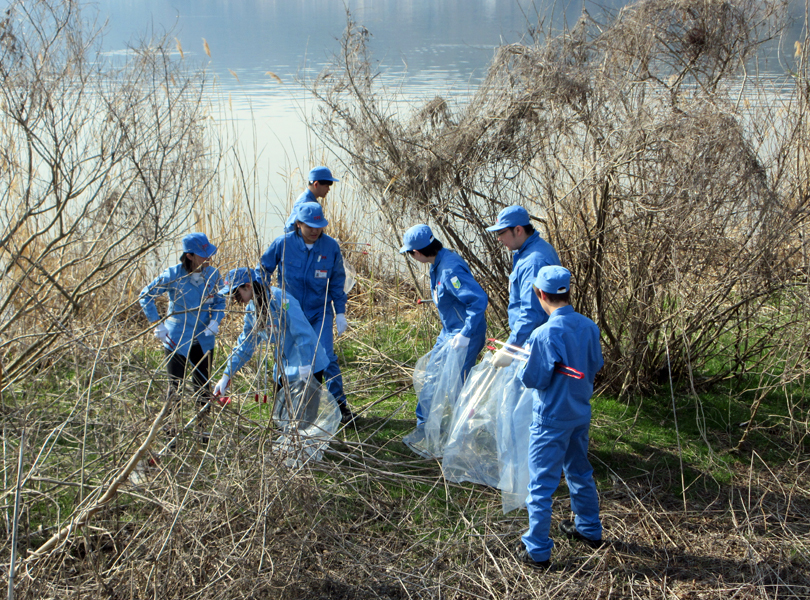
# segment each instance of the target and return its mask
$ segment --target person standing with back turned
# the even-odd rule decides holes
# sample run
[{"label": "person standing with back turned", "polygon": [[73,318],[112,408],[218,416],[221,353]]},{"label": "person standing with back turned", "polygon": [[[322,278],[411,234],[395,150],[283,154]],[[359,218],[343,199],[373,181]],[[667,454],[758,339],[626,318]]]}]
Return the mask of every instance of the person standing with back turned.
[{"label": "person standing with back turned", "polygon": [[593,321],[575,311],[570,304],[570,272],[561,266],[549,266],[541,269],[533,285],[533,290],[544,311],[549,317],[546,323],[534,330],[528,341],[529,358],[518,370],[518,376],[526,387],[533,390],[532,422],[530,429],[528,465],[530,480],[526,502],[529,514],[529,527],[519,547],[519,560],[532,567],[544,569],[550,567],[550,554],[554,544],[549,537],[552,508],[552,495],[559,485],[561,472],[565,474],[575,521],[563,520],[558,528],[567,537],[597,548],[603,543],[597,490],[593,478],[593,470],[587,458],[592,396],[595,376],[604,364],[601,350],[599,329]]},{"label": "person standing with back turned", "polygon": [[[507,344],[514,346],[522,346],[535,328],[545,323],[548,317],[543,311],[533,289],[532,284],[543,266],[560,265],[560,261],[554,248],[535,231],[531,224],[528,212],[522,206],[514,205],[503,209],[498,215],[496,223],[485,230],[495,233],[501,243],[513,252],[513,267],[509,280],[509,293],[508,318],[510,333]],[[508,348],[503,347],[493,355],[492,364],[497,367],[507,367],[513,360]]]}]

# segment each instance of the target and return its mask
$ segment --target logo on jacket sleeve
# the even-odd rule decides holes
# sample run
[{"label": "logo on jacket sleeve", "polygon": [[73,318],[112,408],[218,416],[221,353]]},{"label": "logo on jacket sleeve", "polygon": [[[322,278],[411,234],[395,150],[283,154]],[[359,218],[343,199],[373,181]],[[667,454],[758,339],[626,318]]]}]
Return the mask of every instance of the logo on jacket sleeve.
[{"label": "logo on jacket sleeve", "polygon": [[461,285],[461,283],[458,278],[459,277],[455,276],[451,278],[451,282],[454,288],[456,289],[460,289]]}]

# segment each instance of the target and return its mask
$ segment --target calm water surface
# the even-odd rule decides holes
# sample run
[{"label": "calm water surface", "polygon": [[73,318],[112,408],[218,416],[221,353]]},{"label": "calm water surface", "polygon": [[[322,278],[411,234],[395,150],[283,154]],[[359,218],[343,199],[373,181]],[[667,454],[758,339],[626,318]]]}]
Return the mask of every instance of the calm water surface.
[{"label": "calm water surface", "polygon": [[[482,79],[497,45],[523,40],[528,27],[542,19],[557,26],[575,22],[584,7],[595,17],[603,7],[615,10],[625,3],[618,0],[607,0],[598,4],[579,1],[546,3],[541,15],[536,12],[543,2],[504,0],[346,0],[292,0],[98,0],[99,17],[108,21],[103,45],[112,54],[125,52],[128,44],[154,30],[158,34],[168,30],[181,43],[186,59],[205,66],[213,76],[212,101],[222,108],[218,118],[238,140],[247,164],[256,164],[257,194],[262,196],[262,229],[267,241],[279,233],[287,207],[303,188],[305,175],[314,162],[333,165],[339,178],[347,173],[307,129],[303,119],[312,112],[313,102],[296,80],[314,77],[339,49],[339,39],[346,27],[347,6],[354,20],[372,32],[370,47],[383,70],[385,83],[402,91],[401,98],[411,101],[429,99],[438,94],[461,103]],[[801,33],[799,25],[789,30],[783,45],[789,49]],[[351,193],[346,184],[332,192],[335,201]],[[794,15],[803,15],[803,3],[792,2]],[[204,52],[203,39],[207,42],[211,57]],[[282,84],[266,73],[278,75]]]}]

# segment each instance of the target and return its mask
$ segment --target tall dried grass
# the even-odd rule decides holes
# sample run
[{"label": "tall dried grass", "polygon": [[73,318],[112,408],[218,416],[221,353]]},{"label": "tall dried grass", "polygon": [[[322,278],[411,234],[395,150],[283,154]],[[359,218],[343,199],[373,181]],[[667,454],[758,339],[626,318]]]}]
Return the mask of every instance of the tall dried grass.
[{"label": "tall dried grass", "polygon": [[[14,457],[23,454],[22,511],[19,522],[21,556],[14,585],[17,598],[654,598],[798,598],[810,595],[806,534],[810,527],[810,500],[803,446],[807,431],[801,387],[806,371],[801,364],[787,360],[804,352],[803,337],[784,338],[781,371],[794,415],[771,443],[795,449],[783,466],[765,462],[760,454],[769,449],[739,445],[751,458],[750,467],[732,472],[730,485],[714,485],[707,474],[692,485],[707,485],[686,504],[673,492],[681,482],[662,449],[655,469],[634,476],[600,463],[613,485],[601,493],[608,545],[595,553],[558,538],[553,571],[539,574],[517,564],[512,549],[525,525],[525,513],[504,517],[494,490],[444,481],[439,465],[409,456],[397,438],[414,424],[401,399],[386,405],[384,397],[398,398],[408,386],[418,344],[436,335],[436,321],[425,308],[412,306],[419,289],[388,266],[401,257],[381,253],[379,243],[395,244],[398,223],[437,215],[403,206],[395,217],[342,214],[337,205],[328,205],[331,233],[345,243],[374,241],[370,254],[346,251],[359,276],[351,297],[349,343],[359,348],[347,371],[347,392],[365,417],[339,435],[324,461],[290,467],[273,448],[274,430],[252,398],[264,383],[260,368],[246,368],[247,392],[212,413],[213,440],[204,448],[185,436],[174,453],[158,456],[154,446],[140,450],[150,431],[155,435],[168,384],[138,311],[132,309],[138,289],[151,276],[149,258],[191,228],[206,231],[221,248],[219,267],[254,266],[261,246],[255,201],[260,199],[246,180],[221,182],[190,140],[181,154],[191,160],[194,204],[184,197],[191,180],[171,179],[168,213],[143,230],[152,202],[159,198],[146,183],[159,176],[135,178],[140,194],[115,196],[110,214],[90,203],[86,217],[67,220],[70,236],[57,238],[58,219],[43,230],[30,221],[5,234],[8,272],[18,283],[2,314],[16,316],[3,362],[2,401],[3,427],[3,565],[9,555],[15,491]],[[593,228],[593,214],[585,204],[565,203],[579,191],[558,197],[559,215],[548,220],[567,261],[577,265],[580,283],[614,265],[596,258],[609,233],[625,241],[612,246],[627,251],[650,241],[624,222],[645,220],[605,211],[587,258],[578,253],[582,231],[573,215]],[[797,286],[785,287],[784,305],[762,304],[777,321],[795,319],[803,312]],[[463,230],[445,238],[462,251],[498,210],[495,201]],[[705,243],[689,268],[715,275],[729,264],[697,259],[717,249]],[[502,256],[488,268],[489,247],[476,264],[492,276],[490,290],[500,289],[497,277],[508,269]],[[427,170],[426,180],[396,178],[415,193],[444,172]],[[6,180],[10,207],[23,207],[18,178]],[[234,340],[241,320],[236,310],[228,317],[221,340]],[[122,478],[138,451],[149,457],[135,478]],[[432,128],[453,117],[437,102],[430,111]],[[387,179],[374,197],[403,201]],[[474,205],[461,175],[453,177],[459,197]],[[563,488],[554,520],[571,509]],[[443,226],[468,214],[452,204]],[[748,212],[726,214],[738,232]],[[740,138],[735,132],[716,128],[713,140]],[[577,85],[554,88],[574,103]],[[803,204],[799,184],[788,194],[798,210]],[[188,417],[194,400],[184,394],[181,408]],[[515,136],[501,131],[504,153]],[[691,132],[669,127],[671,140]],[[510,121],[513,132],[527,126],[517,117]],[[690,211],[667,216],[689,223]],[[673,335],[669,322],[658,322],[660,332]],[[637,457],[614,455],[615,460],[630,464]],[[27,431],[25,447],[19,448],[20,430]],[[763,370],[763,391],[773,385]],[[596,418],[595,428],[615,426]],[[68,299],[81,300],[81,309],[74,309]],[[379,144],[394,143],[380,133]],[[139,238],[138,252],[127,243]],[[723,207],[711,214],[722,221]],[[737,248],[746,245],[729,233]],[[626,281],[634,279],[625,262]]]}]

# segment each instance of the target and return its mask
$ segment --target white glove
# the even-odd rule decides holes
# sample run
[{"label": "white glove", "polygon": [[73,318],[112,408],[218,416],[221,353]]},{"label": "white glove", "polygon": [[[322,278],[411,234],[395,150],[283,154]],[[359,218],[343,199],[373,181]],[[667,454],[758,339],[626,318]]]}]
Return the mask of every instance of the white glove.
[{"label": "white glove", "polygon": [[309,377],[312,372],[312,367],[309,365],[300,365],[298,369],[299,378],[304,381]]},{"label": "white glove", "polygon": [[503,349],[499,349],[494,355],[492,361],[493,366],[499,368],[503,368],[508,366],[513,362],[513,357],[509,354]]},{"label": "white glove", "polygon": [[224,374],[218,383],[214,387],[213,395],[216,397],[221,396],[225,394],[230,381],[229,375]]},{"label": "white glove", "polygon": [[208,336],[215,336],[218,332],[218,322],[213,319],[206,327],[203,331],[201,335]]},{"label": "white glove", "polygon": [[459,333],[454,336],[452,340],[451,345],[453,349],[466,348],[469,344],[470,340],[471,339]]},{"label": "white glove", "polygon": [[347,320],[344,314],[338,314],[335,319],[335,323],[338,335],[342,335],[346,330],[348,326]]},{"label": "white glove", "polygon": [[155,327],[154,332],[155,337],[161,342],[169,345],[170,341],[169,333],[164,323],[162,322]]}]

